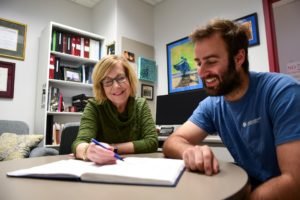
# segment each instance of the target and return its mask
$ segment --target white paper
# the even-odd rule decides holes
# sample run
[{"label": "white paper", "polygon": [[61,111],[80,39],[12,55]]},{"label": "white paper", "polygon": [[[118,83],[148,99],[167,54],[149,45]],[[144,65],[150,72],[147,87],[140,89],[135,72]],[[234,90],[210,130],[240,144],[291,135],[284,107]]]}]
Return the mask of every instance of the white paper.
[{"label": "white paper", "polygon": [[7,28],[2,26],[0,26],[0,49],[10,50],[11,51],[17,51],[17,47],[18,31],[14,29]]},{"label": "white paper", "polygon": [[167,185],[171,186],[174,185],[184,169],[184,164],[183,160],[160,158],[130,157],[128,157],[121,161],[117,160],[117,164],[109,165],[97,165],[92,162],[86,162],[78,160],[68,159],[70,160],[63,160],[42,165],[26,169],[19,170],[7,173],[8,176],[22,176],[50,178],[54,178],[80,177],[82,181],[102,182],[113,183],[143,184],[158,185]]},{"label": "white paper", "polygon": [[287,64],[287,69],[286,67],[287,74],[291,75],[292,76],[299,81],[300,81],[300,61],[296,61],[298,62],[291,62]]},{"label": "white paper", "polygon": [[8,73],[8,69],[6,68],[0,68],[0,91],[7,91],[7,85]]}]

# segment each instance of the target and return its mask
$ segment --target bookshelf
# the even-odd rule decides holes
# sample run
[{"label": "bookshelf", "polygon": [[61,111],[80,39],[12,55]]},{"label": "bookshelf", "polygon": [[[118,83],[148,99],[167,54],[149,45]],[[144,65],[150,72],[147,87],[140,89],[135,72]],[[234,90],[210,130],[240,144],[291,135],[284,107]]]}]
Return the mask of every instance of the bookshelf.
[{"label": "bookshelf", "polygon": [[35,133],[45,134],[44,145],[48,147],[59,147],[59,142],[55,141],[57,132],[55,132],[53,124],[56,123],[60,125],[70,122],[79,122],[81,117],[83,108],[82,104],[78,104],[72,97],[83,94],[87,97],[92,97],[92,89],[91,74],[93,67],[104,54],[104,37],[99,35],[75,28],[55,22],[50,22],[42,32],[39,41],[39,54],[37,78],[35,117]]}]

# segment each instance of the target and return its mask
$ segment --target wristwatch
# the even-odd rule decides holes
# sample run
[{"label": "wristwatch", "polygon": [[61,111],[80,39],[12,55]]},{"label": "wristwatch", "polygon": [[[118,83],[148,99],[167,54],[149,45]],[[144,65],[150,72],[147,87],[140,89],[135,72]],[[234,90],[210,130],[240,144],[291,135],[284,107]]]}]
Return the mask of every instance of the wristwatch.
[{"label": "wristwatch", "polygon": [[117,146],[113,146],[114,148],[113,152],[114,150],[114,153],[118,153],[118,147]]}]

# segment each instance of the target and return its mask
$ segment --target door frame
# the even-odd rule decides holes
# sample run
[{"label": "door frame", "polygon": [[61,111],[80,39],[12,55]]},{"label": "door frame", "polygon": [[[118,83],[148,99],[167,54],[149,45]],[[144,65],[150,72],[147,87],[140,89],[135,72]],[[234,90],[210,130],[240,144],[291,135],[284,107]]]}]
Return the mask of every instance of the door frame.
[{"label": "door frame", "polygon": [[269,67],[269,71],[272,72],[280,72],[279,68],[278,55],[277,45],[275,28],[274,17],[272,4],[280,0],[262,0],[263,6],[264,15],[266,30],[267,47],[268,51]]}]

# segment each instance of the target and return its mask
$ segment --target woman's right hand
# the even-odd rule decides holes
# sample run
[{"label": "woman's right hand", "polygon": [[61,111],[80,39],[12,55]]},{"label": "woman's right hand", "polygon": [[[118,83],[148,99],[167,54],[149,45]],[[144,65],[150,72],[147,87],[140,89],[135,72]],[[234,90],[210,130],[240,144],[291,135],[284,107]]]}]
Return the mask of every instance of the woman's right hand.
[{"label": "woman's right hand", "polygon": [[114,164],[116,163],[116,159],[114,156],[114,148],[108,144],[106,143],[101,143],[108,149],[106,149],[95,144],[91,142],[88,147],[86,154],[87,158],[91,161],[97,164],[103,165],[106,164]]}]

